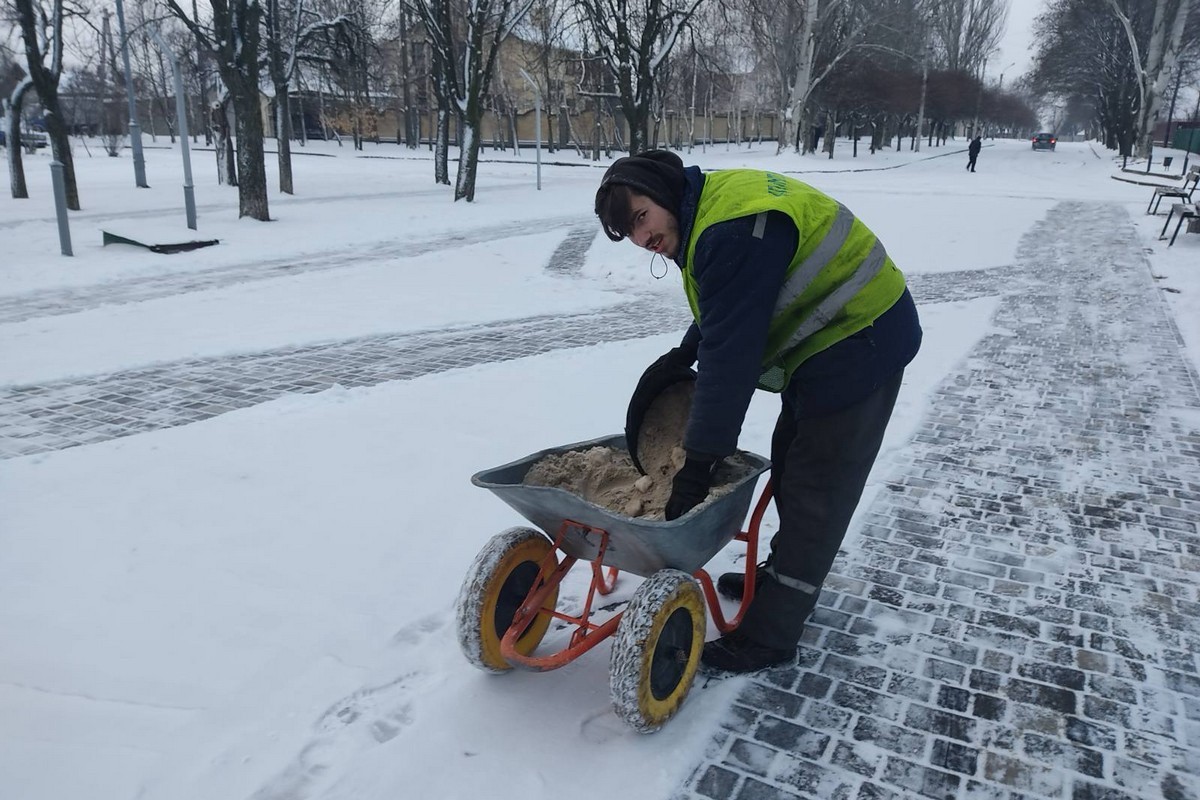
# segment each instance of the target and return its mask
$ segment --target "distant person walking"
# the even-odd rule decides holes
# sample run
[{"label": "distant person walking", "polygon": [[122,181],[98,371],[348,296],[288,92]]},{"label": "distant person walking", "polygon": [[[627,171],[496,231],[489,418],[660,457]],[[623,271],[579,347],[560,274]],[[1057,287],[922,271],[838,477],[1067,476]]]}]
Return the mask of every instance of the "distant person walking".
[{"label": "distant person walking", "polygon": [[981,137],[977,135],[970,143],[968,149],[968,159],[967,169],[972,172],[975,172],[976,162],[982,146],[981,141]]}]

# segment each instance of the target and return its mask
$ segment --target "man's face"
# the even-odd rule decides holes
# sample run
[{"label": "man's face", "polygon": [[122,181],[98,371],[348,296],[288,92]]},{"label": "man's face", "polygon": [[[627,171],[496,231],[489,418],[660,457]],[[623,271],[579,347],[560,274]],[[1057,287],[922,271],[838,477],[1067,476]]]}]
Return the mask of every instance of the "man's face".
[{"label": "man's face", "polygon": [[679,247],[679,232],[676,216],[646,196],[631,192],[630,197],[631,217],[629,239],[638,246],[672,259],[676,257]]}]

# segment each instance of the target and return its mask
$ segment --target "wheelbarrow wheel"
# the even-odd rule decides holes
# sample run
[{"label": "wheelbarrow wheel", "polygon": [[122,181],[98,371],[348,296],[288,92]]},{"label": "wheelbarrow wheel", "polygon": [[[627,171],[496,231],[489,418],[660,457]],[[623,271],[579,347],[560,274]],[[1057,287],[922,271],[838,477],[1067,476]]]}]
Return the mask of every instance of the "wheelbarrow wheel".
[{"label": "wheelbarrow wheel", "polygon": [[[557,566],[557,556],[545,561],[554,550],[553,544],[540,532],[530,528],[516,527],[495,535],[479,553],[469,568],[462,584],[456,606],[457,633],[460,646],[468,661],[482,670],[499,673],[513,669],[501,654],[500,642],[512,623],[517,611],[535,584],[547,578]],[[524,655],[530,654],[542,640],[552,619],[548,613],[539,613],[516,642],[516,650]],[[543,610],[554,611],[558,593],[557,586],[544,601]]]},{"label": "wheelbarrow wheel", "polygon": [[685,572],[667,569],[656,572],[639,586],[623,614],[612,649],[610,664],[610,688],[614,710],[619,717],[639,732],[651,733],[661,728],[681,707],[692,685],[700,660],[706,628],[706,611],[703,595],[697,582]]}]

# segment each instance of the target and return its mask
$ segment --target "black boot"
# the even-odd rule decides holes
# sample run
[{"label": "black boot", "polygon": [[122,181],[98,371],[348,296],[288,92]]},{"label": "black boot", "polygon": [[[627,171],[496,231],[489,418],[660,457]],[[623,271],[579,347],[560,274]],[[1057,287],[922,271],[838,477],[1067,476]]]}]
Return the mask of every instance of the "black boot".
[{"label": "black boot", "polygon": [[701,660],[704,665],[711,669],[737,673],[752,672],[791,661],[794,662],[797,651],[795,647],[783,649],[771,648],[753,641],[738,630],[734,631],[716,640],[706,643],[703,649]]},{"label": "black boot", "polygon": [[[731,600],[738,601],[742,599],[745,586],[745,572],[731,572],[721,574],[716,582],[719,595]],[[755,586],[756,592],[761,583],[763,570],[769,565],[770,559],[756,565],[755,578]]]}]

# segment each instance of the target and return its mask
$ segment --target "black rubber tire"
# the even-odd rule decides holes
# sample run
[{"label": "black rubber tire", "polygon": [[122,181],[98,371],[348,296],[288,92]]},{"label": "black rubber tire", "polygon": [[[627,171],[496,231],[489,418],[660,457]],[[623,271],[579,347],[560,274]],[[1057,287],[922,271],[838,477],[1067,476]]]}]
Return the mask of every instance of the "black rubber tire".
[{"label": "black rubber tire", "polygon": [[623,614],[612,649],[610,664],[610,692],[615,714],[636,730],[643,733],[655,732],[677,713],[691,689],[700,661],[706,629],[706,605],[700,586],[690,575],[678,570],[661,570],[651,576],[639,586]]},{"label": "black rubber tire", "polygon": [[[475,558],[463,581],[456,606],[457,635],[460,647],[469,662],[487,672],[500,673],[513,669],[500,653],[500,641],[511,624],[516,612],[534,584],[545,580],[558,565],[557,555],[539,572],[539,567],[554,550],[553,544],[539,531],[531,528],[515,527],[494,536]],[[544,636],[552,618],[549,613],[539,613],[517,641],[517,650],[524,655],[532,653]],[[542,609],[553,611],[556,606],[558,591],[556,587],[543,604]]]}]

